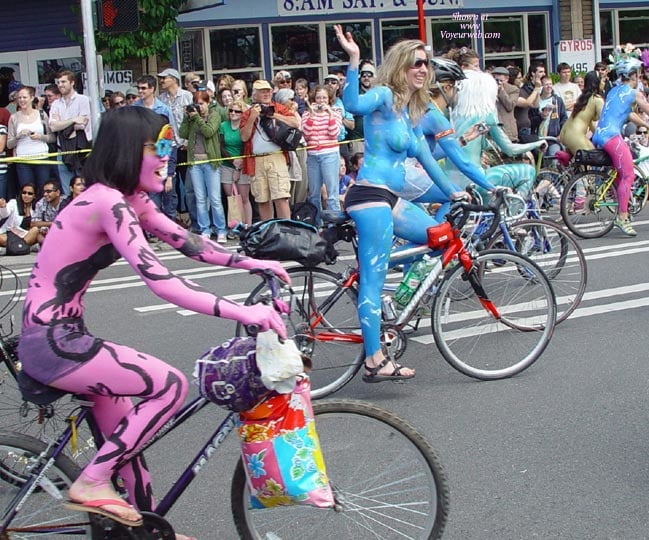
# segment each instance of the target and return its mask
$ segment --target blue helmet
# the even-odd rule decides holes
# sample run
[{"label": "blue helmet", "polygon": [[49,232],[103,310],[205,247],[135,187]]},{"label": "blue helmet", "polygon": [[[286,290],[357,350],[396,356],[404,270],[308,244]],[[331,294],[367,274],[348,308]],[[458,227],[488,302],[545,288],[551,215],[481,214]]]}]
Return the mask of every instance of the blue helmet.
[{"label": "blue helmet", "polygon": [[629,78],[633,72],[639,72],[641,67],[643,64],[639,59],[631,57],[627,57],[616,61],[613,67],[617,76],[620,77]]}]

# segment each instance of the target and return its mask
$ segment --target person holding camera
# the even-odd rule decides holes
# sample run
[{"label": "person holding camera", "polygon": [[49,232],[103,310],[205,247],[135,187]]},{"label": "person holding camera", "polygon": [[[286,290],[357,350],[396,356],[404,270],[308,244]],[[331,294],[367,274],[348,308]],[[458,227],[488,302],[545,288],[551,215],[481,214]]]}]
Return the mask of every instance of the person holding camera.
[{"label": "person holding camera", "polygon": [[284,123],[293,128],[300,129],[300,116],[281,103],[272,101],[272,86],[265,80],[258,80],[253,83],[253,105],[242,114],[240,132],[241,138],[244,142],[244,152],[245,156],[255,155],[244,159],[243,172],[251,177],[251,192],[257,203],[261,220],[273,219],[273,214],[279,218],[290,218],[290,185],[288,153],[282,151],[278,145],[271,141],[259,124],[259,116],[265,116]]},{"label": "person holding camera", "polygon": [[496,107],[499,121],[503,124],[503,128],[507,136],[514,142],[518,142],[518,129],[514,112],[520,93],[520,88],[514,85],[509,83],[510,71],[505,67],[497,66],[490,72],[498,85],[498,89]]},{"label": "person holding camera", "polygon": [[312,90],[308,107],[302,117],[302,131],[307,144],[308,201],[318,209],[315,223],[318,228],[321,224],[320,214],[322,210],[321,193],[323,185],[326,191],[326,209],[339,212],[340,206],[338,194],[339,186],[340,153],[337,140],[342,124],[341,111],[333,108],[335,97],[333,90],[329,86],[319,85]]},{"label": "person holding camera", "polygon": [[188,174],[191,179],[196,201],[197,223],[201,235],[206,238],[211,238],[211,226],[213,222],[217,236],[217,242],[222,244],[227,241],[227,230],[224,210],[221,199],[220,162],[221,155],[219,134],[221,121],[218,111],[210,107],[210,97],[207,91],[202,90],[194,93],[194,103],[186,107],[186,113],[179,130],[180,137],[187,140],[188,159],[192,165],[188,167]]}]

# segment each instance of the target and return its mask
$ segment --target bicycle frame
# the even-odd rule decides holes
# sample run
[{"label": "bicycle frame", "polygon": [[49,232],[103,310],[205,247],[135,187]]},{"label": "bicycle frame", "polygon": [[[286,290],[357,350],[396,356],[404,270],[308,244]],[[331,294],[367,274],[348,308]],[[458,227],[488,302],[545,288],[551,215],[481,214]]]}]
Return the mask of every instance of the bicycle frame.
[{"label": "bicycle frame", "polygon": [[[0,528],[0,538],[4,535],[26,499],[38,486],[57,498],[62,498],[58,488],[54,485],[44,484],[45,473],[54,465],[57,458],[61,455],[73,436],[72,424],[78,429],[85,420],[89,423],[93,433],[97,428],[89,405],[81,405],[81,410],[69,427],[65,429],[56,441],[50,444],[38,458],[35,468],[46,462],[40,469],[37,478],[32,482],[26,482],[19,492],[10,506],[11,510],[2,517]],[[157,514],[164,517],[198,474],[203,466],[207,463],[230,433],[236,429],[237,417],[236,413],[230,413],[216,428],[169,490],[163,497],[153,511]],[[198,397],[182,407],[131,459],[140,455],[147,449],[170,433],[210,403],[206,398]],[[73,523],[44,528],[35,532],[46,534],[85,534],[78,526],[87,524]]]}]

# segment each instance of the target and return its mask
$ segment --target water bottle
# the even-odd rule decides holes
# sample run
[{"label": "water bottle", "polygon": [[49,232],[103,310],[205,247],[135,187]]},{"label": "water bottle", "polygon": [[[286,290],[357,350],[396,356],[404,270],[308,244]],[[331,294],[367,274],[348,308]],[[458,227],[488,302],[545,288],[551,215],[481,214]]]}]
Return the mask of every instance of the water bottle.
[{"label": "water bottle", "polygon": [[426,274],[427,263],[425,259],[421,259],[412,265],[397,288],[394,295],[394,300],[399,306],[404,307],[407,305],[422,280]]}]

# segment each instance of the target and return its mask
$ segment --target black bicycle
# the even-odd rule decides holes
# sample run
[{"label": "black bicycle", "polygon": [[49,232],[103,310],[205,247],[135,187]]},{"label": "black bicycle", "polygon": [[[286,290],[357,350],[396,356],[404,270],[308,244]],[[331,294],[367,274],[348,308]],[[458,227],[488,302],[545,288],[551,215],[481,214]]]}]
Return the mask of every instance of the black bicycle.
[{"label": "black bicycle", "polygon": [[[253,511],[248,505],[249,497],[243,465],[239,459],[231,481],[231,509],[238,532],[243,539],[295,539],[322,538],[322,531],[331,537],[360,539],[395,538],[432,539],[441,537],[448,516],[449,502],[448,488],[439,458],[428,442],[412,425],[388,411],[371,404],[353,400],[325,400],[313,404],[317,428],[335,501],[331,510],[304,506],[290,506]],[[136,528],[126,527],[108,518],[71,511],[64,507],[65,492],[80,472],[79,466],[65,453],[76,431],[86,426],[97,448],[104,442],[92,414],[92,404],[75,395],[75,411],[54,441],[49,443],[24,433],[0,431],[0,538],[21,539],[85,536],[94,539],[174,539],[174,530],[164,517],[238,424],[238,415],[230,413],[208,434],[178,478],[156,506],[155,513],[143,512],[143,526]],[[140,455],[212,403],[199,396],[187,404],[139,451]],[[267,286],[273,290],[280,290],[274,285],[266,279]]]}]

